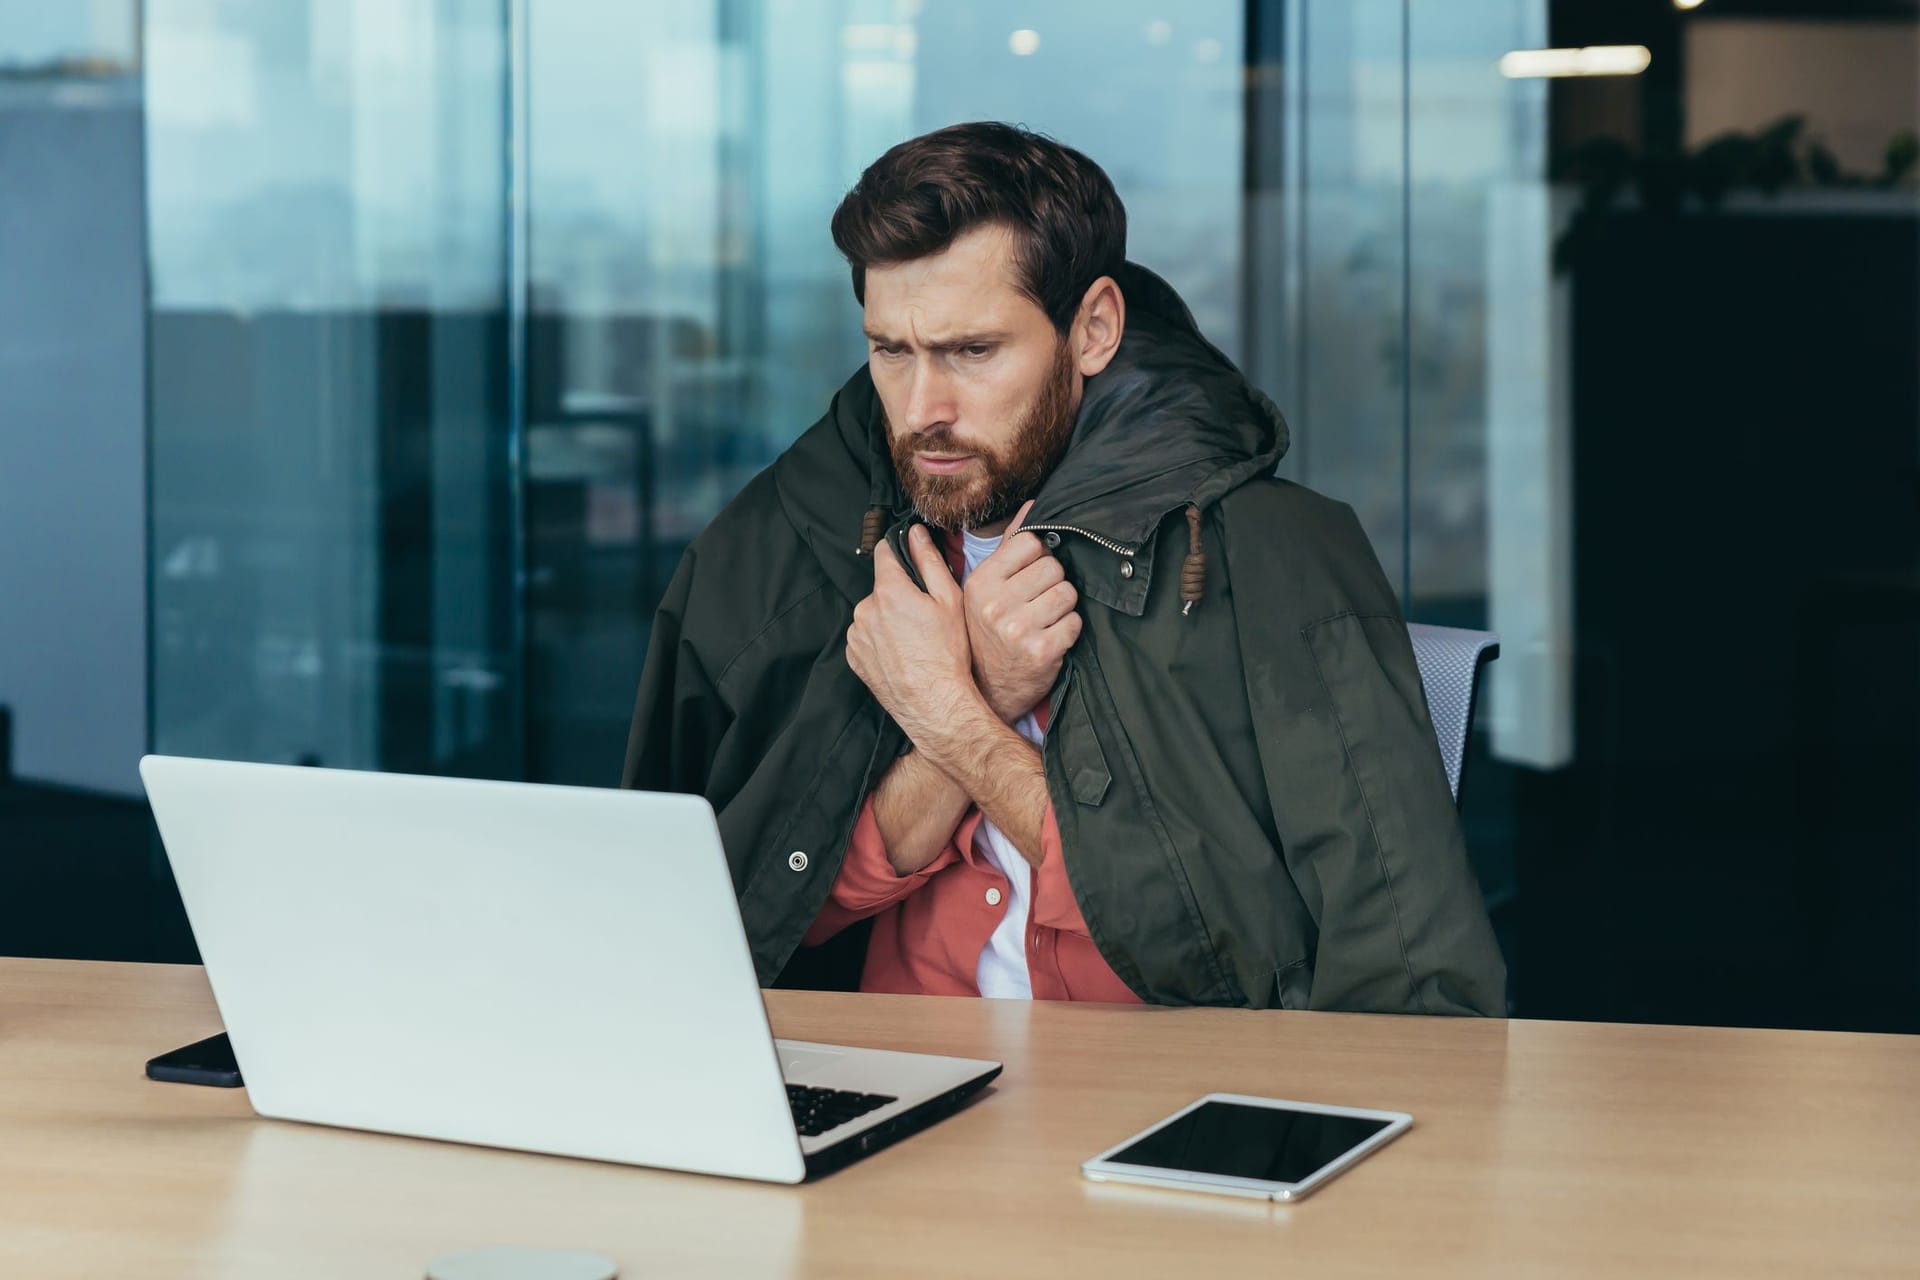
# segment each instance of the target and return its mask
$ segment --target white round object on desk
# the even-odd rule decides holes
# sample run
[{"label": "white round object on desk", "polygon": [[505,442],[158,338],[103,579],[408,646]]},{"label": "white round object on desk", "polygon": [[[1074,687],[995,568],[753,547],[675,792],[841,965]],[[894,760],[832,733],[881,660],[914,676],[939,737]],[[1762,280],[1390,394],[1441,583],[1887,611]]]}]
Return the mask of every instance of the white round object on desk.
[{"label": "white round object on desk", "polygon": [[605,1256],[579,1251],[513,1247],[497,1247],[464,1251],[435,1258],[427,1265],[426,1280],[615,1280],[618,1273],[617,1263]]}]

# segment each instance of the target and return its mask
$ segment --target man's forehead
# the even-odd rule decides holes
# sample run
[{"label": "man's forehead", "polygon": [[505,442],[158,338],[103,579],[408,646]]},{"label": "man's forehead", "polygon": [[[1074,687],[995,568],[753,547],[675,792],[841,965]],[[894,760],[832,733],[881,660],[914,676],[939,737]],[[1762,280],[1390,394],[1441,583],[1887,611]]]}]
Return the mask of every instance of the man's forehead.
[{"label": "man's forehead", "polygon": [[897,340],[913,340],[933,344],[991,329],[1000,330],[1021,327],[1031,318],[1021,313],[1029,308],[1044,321],[1038,307],[1020,291],[1015,281],[1011,235],[1000,228],[988,227],[969,232],[940,253],[912,261],[867,269],[865,287],[864,323],[868,333]]}]

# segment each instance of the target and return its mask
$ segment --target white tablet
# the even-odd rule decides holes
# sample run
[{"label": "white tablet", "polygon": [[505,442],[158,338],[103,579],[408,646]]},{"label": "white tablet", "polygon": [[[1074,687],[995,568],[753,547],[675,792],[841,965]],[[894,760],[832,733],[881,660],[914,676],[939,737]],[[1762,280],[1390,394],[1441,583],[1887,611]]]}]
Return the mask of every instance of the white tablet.
[{"label": "white tablet", "polygon": [[1091,1180],[1135,1183],[1282,1201],[1299,1200],[1408,1129],[1414,1120],[1410,1114],[1298,1102],[1226,1093],[1208,1094],[1164,1120],[1083,1164],[1082,1173]]}]

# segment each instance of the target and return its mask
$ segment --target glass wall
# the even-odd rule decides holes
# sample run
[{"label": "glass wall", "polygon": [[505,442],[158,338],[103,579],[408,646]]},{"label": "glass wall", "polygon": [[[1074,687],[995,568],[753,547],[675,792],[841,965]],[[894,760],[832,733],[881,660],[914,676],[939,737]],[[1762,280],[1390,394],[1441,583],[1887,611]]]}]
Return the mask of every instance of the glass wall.
[{"label": "glass wall", "polygon": [[147,741],[144,205],[139,4],[134,0],[96,0],[86,5],[0,0],[0,954],[122,959],[177,958],[192,951],[176,896],[150,851],[136,762]]},{"label": "glass wall", "polygon": [[829,213],[863,166],[896,141],[958,119],[1015,119],[1082,148],[1109,169],[1130,209],[1133,255],[1177,285],[1207,330],[1289,414],[1296,431],[1282,472],[1355,506],[1412,618],[1501,633],[1468,765],[1463,816],[1526,1014],[1920,1028],[1920,635],[1920,380],[1917,26],[1912,0],[1308,0],[1022,4],[876,0],[487,0],[483,3],[155,0],[147,6],[155,745],[163,750],[600,784],[615,780],[652,611],[681,550],[744,483],[812,422],[863,355],[845,270],[827,238]]},{"label": "glass wall", "polygon": [[1479,0],[1467,5],[1408,4],[1409,611],[1415,618],[1493,627],[1502,636],[1467,794],[1468,834],[1487,880],[1517,894],[1505,918],[1519,1008],[1543,1016],[1920,1029],[1920,608],[1919,186],[1920,33],[1913,4],[1863,0],[1707,0],[1703,3]]},{"label": "glass wall", "polygon": [[508,331],[508,15],[505,3],[395,4],[380,0],[153,0],[146,7],[148,204],[151,250],[151,445],[154,747],[162,752],[413,771],[516,777],[523,769],[514,569],[516,527],[510,459],[517,440]]},{"label": "glass wall", "polygon": [[0,549],[0,781],[12,771],[41,783],[130,798],[140,793],[135,764],[146,734],[143,406],[144,319],[139,27],[134,0],[75,7],[0,0]]}]

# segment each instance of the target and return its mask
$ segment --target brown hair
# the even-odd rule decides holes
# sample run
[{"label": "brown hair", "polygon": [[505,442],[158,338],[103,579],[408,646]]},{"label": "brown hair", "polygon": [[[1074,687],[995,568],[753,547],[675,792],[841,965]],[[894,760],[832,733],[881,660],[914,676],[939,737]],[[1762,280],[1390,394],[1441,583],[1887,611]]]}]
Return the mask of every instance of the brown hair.
[{"label": "brown hair", "polygon": [[854,296],[863,304],[866,268],[911,261],[941,252],[963,234],[981,225],[1002,224],[1014,234],[1016,275],[1022,293],[1039,305],[1064,336],[1088,287],[1103,275],[1117,275],[1125,259],[1126,213],[1107,174],[1083,153],[1018,126],[989,121],[950,126],[896,145],[866,169],[836,209],[830,225],[834,242],[850,264]]}]

